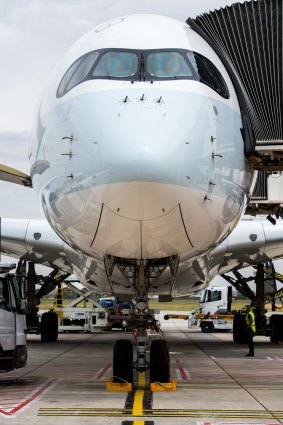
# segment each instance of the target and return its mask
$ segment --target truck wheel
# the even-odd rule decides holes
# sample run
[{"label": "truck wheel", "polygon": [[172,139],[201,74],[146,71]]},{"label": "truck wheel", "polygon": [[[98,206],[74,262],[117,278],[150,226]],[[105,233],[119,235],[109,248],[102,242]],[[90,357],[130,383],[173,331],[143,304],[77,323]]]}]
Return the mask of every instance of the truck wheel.
[{"label": "truck wheel", "polygon": [[153,383],[155,382],[166,383],[170,382],[170,363],[168,346],[167,341],[163,340],[153,340],[150,346],[150,382]]},{"label": "truck wheel", "polygon": [[234,342],[239,344],[243,344],[247,343],[246,326],[246,324],[245,315],[240,314],[236,314],[234,317],[233,322],[233,340]]},{"label": "truck wheel", "polygon": [[213,323],[204,323],[202,324],[201,325],[201,329],[203,333],[211,333],[213,331],[213,327],[214,327]]},{"label": "truck wheel", "polygon": [[47,312],[42,314],[40,326],[41,340],[43,342],[52,342],[57,340],[58,338],[58,317],[56,313],[54,312]]},{"label": "truck wheel", "polygon": [[270,318],[271,331],[270,340],[273,343],[277,343],[277,345],[280,340],[283,340],[283,315],[273,314]]},{"label": "truck wheel", "polygon": [[133,347],[131,341],[125,339],[121,339],[116,341],[114,345],[113,356],[113,382],[120,383],[133,383]]}]

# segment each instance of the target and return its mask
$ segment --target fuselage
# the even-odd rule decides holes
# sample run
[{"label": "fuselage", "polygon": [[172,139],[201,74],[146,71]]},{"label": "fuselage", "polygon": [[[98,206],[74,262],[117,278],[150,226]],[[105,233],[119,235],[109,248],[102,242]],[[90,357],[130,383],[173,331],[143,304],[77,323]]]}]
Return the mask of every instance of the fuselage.
[{"label": "fuselage", "polygon": [[54,71],[41,100],[34,129],[30,156],[33,184],[38,193],[49,223],[66,243],[88,256],[101,259],[106,255],[136,259],[149,259],[176,256],[183,260],[199,255],[215,247],[233,230],[240,218],[251,182],[252,173],[244,155],[241,117],[236,93],[223,64],[206,42],[183,23],[155,15],[133,15],[116,19],[103,24],[90,31],[72,47]]}]

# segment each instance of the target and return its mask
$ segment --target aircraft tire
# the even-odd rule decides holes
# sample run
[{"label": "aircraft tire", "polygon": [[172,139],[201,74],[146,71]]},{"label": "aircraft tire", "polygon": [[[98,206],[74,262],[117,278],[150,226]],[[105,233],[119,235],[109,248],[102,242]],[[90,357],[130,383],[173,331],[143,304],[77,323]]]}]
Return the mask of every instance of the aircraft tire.
[{"label": "aircraft tire", "polygon": [[234,317],[233,324],[233,340],[234,342],[239,344],[243,344],[247,343],[246,326],[245,315],[240,314],[236,314]]},{"label": "aircraft tire", "polygon": [[58,317],[56,313],[54,312],[47,312],[42,314],[40,326],[41,340],[43,342],[52,342],[57,340],[58,338]]},{"label": "aircraft tire", "polygon": [[280,340],[283,340],[283,317],[282,315],[278,315],[274,314],[270,317],[270,323],[272,331],[271,330],[270,341],[273,343],[277,343],[277,345]]},{"label": "aircraft tire", "polygon": [[122,339],[116,341],[114,345],[113,356],[113,382],[120,383],[133,383],[133,347],[131,341],[126,339]]},{"label": "aircraft tire", "polygon": [[170,366],[169,351],[167,341],[163,340],[153,340],[150,347],[150,382],[153,383],[155,382],[166,383],[170,382]]}]

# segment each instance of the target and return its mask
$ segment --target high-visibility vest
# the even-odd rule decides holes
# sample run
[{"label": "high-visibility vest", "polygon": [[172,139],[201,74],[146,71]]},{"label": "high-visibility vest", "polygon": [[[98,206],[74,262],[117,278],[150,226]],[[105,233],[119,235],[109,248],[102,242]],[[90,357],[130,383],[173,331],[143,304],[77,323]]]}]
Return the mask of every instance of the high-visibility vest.
[{"label": "high-visibility vest", "polygon": [[[252,310],[250,311],[246,314],[246,322],[248,327],[251,328],[254,333],[256,332],[255,320],[255,316]],[[250,319],[252,319],[252,320],[251,324],[249,324]]]}]

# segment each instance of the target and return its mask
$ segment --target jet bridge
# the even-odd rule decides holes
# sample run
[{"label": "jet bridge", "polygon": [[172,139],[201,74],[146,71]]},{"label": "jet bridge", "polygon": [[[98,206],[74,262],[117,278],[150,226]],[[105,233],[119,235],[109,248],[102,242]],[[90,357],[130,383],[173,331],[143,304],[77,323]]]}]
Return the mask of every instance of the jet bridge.
[{"label": "jet bridge", "polygon": [[254,0],[243,3],[236,3],[231,6],[200,15],[193,19],[189,18],[187,22],[193,30],[206,40],[222,60],[233,82],[239,101],[243,124],[242,132],[246,156],[258,173],[250,203],[247,210],[248,214],[260,214],[268,212],[281,215],[281,207],[283,203],[283,197],[277,190],[283,168],[283,86],[282,79],[283,73],[282,46],[283,42],[282,29],[282,0]]}]

